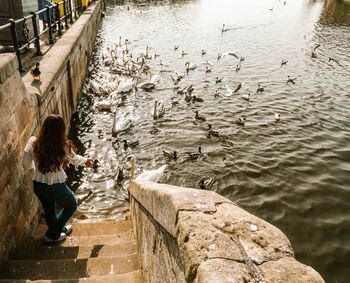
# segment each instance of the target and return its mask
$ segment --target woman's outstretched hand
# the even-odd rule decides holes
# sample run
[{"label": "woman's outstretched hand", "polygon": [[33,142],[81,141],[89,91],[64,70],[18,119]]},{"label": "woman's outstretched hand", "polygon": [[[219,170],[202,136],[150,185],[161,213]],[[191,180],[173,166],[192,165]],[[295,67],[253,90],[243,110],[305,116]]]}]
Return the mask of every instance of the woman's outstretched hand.
[{"label": "woman's outstretched hand", "polygon": [[85,162],[86,167],[93,168],[93,159],[89,158],[86,163]]}]

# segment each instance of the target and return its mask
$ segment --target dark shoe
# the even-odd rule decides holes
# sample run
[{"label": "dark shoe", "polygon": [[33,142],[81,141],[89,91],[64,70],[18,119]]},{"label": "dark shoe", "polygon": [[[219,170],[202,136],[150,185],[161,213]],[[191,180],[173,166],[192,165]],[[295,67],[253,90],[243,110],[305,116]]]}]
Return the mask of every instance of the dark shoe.
[{"label": "dark shoe", "polygon": [[71,234],[72,232],[72,225],[67,225],[63,228],[62,232],[63,232],[67,235]]},{"label": "dark shoe", "polygon": [[44,237],[44,239],[45,243],[58,243],[64,241],[66,239],[66,235],[65,233],[61,233],[59,238],[57,239],[52,239],[47,236]]}]

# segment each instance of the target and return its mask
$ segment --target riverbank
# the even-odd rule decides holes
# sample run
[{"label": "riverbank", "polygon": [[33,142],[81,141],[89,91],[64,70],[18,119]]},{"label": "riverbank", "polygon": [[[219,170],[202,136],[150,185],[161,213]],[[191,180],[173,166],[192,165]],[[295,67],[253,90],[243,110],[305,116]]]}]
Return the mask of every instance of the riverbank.
[{"label": "riverbank", "polygon": [[30,176],[24,170],[21,163],[22,154],[26,143],[29,137],[36,134],[46,116],[52,113],[60,114],[69,126],[72,113],[76,111],[76,106],[81,93],[81,88],[87,72],[87,68],[95,40],[105,2],[101,0],[91,4],[74,24],[46,54],[40,59],[41,81],[33,82],[33,78],[29,72],[22,78],[19,72],[17,59],[14,53],[0,54],[0,115],[1,119],[0,132],[0,229],[4,233],[0,240],[0,263],[6,260],[10,252],[27,236],[31,233],[37,224],[39,213],[39,204],[33,193]]}]

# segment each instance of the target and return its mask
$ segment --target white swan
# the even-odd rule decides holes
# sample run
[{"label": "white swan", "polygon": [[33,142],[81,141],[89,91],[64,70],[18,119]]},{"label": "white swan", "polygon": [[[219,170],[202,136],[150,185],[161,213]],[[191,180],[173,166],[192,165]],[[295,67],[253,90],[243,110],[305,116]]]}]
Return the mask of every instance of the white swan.
[{"label": "white swan", "polygon": [[131,91],[135,84],[134,82],[134,78],[124,79],[124,78],[122,79],[118,79],[118,83],[117,92],[120,93],[126,93]]},{"label": "white swan", "polygon": [[114,115],[112,130],[112,134],[117,134],[117,133],[125,131],[129,129],[132,125],[132,120],[123,116],[119,117],[119,119],[117,119],[117,115],[115,110]]},{"label": "white swan", "polygon": [[[159,182],[161,178],[164,174],[167,165],[164,165],[160,167],[160,168],[152,170],[144,170],[143,173],[138,176],[137,176],[135,180],[143,180],[148,181]],[[135,158],[132,156],[128,156],[126,160],[126,162],[131,162],[131,175],[130,180],[133,180],[135,176]]]},{"label": "white swan", "polygon": [[102,110],[110,110],[112,105],[112,101],[104,100],[102,100],[97,102],[94,105],[97,109]]},{"label": "white swan", "polygon": [[187,61],[185,65],[186,69],[191,70],[193,70],[197,68],[197,65],[193,63],[188,62]]},{"label": "white swan", "polygon": [[151,71],[146,72],[150,75],[150,82],[156,84],[160,81],[160,75],[153,75],[151,72]]},{"label": "white swan", "polygon": [[146,50],[140,50],[138,51],[138,55],[141,57],[148,57],[148,51],[149,47],[147,46],[146,45]]},{"label": "white swan", "polygon": [[137,88],[139,88],[143,89],[147,91],[150,91],[154,89],[156,85],[154,82],[150,82],[150,81],[139,84],[138,83],[139,78],[137,76],[136,81]]},{"label": "white swan", "polygon": [[156,119],[160,117],[160,116],[164,114],[165,110],[164,104],[162,100],[158,101],[156,99],[154,105],[153,118]]}]

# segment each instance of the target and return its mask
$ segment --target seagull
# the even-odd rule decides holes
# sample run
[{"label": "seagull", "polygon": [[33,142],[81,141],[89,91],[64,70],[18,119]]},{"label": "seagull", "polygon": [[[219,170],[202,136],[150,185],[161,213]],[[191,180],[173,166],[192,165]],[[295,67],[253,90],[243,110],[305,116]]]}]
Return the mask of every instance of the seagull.
[{"label": "seagull", "polygon": [[283,60],[283,58],[281,62],[281,67],[284,65],[286,65],[288,61],[287,60]]},{"label": "seagull", "polygon": [[206,70],[205,71],[206,73],[211,72],[212,68],[213,67],[210,67],[206,66]]},{"label": "seagull", "polygon": [[240,90],[238,89],[242,89],[241,88],[244,84],[244,82],[240,82],[242,83],[239,83],[235,90],[234,89],[233,93],[236,93]]},{"label": "seagull", "polygon": [[312,59],[313,58],[317,58],[317,56],[316,52],[312,51],[311,54]]},{"label": "seagull", "polygon": [[276,113],[274,114],[275,120],[276,122],[280,121],[280,114]]},{"label": "seagull", "polygon": [[243,126],[245,123],[246,118],[236,115],[235,116],[235,121],[234,121],[236,124],[241,125]]},{"label": "seagull", "polygon": [[218,78],[220,77],[216,77],[216,83],[221,83],[223,78],[224,77]]},{"label": "seagull", "polygon": [[244,61],[245,59],[245,57],[240,57],[239,61],[240,59],[240,63]]},{"label": "seagull", "polygon": [[214,96],[215,98],[220,97],[219,92],[217,89],[214,94]]},{"label": "seagull", "polygon": [[186,51],[182,51],[182,57],[184,57],[186,55],[188,54],[184,52]]},{"label": "seagull", "polygon": [[330,56],[328,62],[333,61],[337,63],[338,65],[339,63],[339,61],[331,57]]},{"label": "seagull", "polygon": [[202,48],[201,54],[202,56],[206,54],[206,50],[203,50]]},{"label": "seagull", "polygon": [[263,92],[264,91],[264,87],[261,87],[261,85],[259,83],[256,91],[256,93]]},{"label": "seagull", "polygon": [[246,94],[243,94],[242,97],[244,100],[249,101],[250,99],[250,93]]},{"label": "seagull", "polygon": [[222,56],[229,56],[227,55],[233,56],[238,59],[241,59],[233,52],[226,52],[222,54],[224,55]]},{"label": "seagull", "polygon": [[240,70],[241,66],[240,64],[238,65],[236,65],[236,72],[238,72]]},{"label": "seagull", "polygon": [[290,76],[288,76],[288,79],[286,83],[289,84],[287,83],[291,83],[295,84],[295,82],[296,78],[290,78]]},{"label": "seagull", "polygon": [[214,178],[210,177],[212,178],[210,178],[206,180],[202,179],[199,183],[200,185],[200,189],[210,189],[214,182]]},{"label": "seagull", "polygon": [[178,47],[180,46],[176,45],[174,46],[174,50],[178,50]]},{"label": "seagull", "polygon": [[217,59],[218,62],[222,56],[219,52],[218,54]]}]

